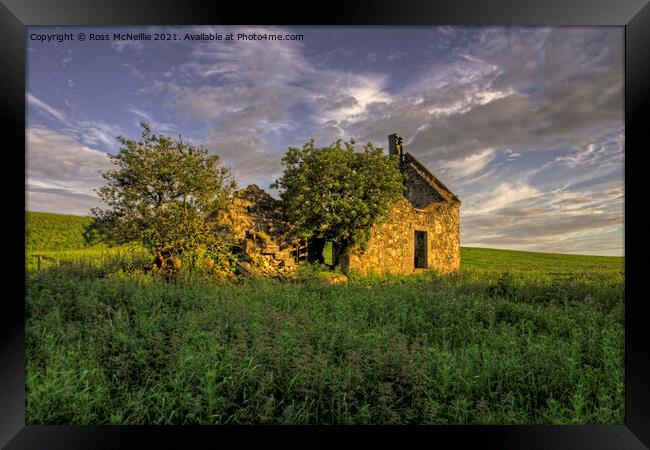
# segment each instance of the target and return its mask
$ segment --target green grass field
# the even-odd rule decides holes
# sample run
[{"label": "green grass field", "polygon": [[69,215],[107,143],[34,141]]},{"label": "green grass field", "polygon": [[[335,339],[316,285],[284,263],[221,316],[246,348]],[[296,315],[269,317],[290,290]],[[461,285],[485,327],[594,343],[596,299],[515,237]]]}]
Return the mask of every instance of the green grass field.
[{"label": "green grass field", "polygon": [[92,221],[90,217],[26,211],[26,223],[25,262],[27,270],[35,270],[38,266],[38,255],[41,255],[41,265],[43,269],[56,266],[58,264],[88,264],[99,265],[109,263],[115,265],[120,260],[123,264],[127,261],[139,262],[147,255],[142,248],[127,246],[108,247],[102,244],[89,245],[85,243],[82,234],[84,227]]},{"label": "green grass field", "polygon": [[462,248],[462,272],[445,278],[430,272],[415,276],[351,276],[348,285],[332,286],[306,276],[292,282],[254,279],[237,284],[222,284],[206,277],[186,277],[170,284],[126,265],[124,258],[98,265],[96,257],[38,271],[28,268],[26,284],[27,424],[233,424],[256,423],[328,424],[588,424],[623,424],[624,415],[624,285],[623,258],[546,254],[471,248]]},{"label": "green grass field", "polygon": [[64,250],[77,249],[86,247],[82,234],[84,227],[90,223],[91,218],[87,217],[26,211],[25,221],[26,231],[26,248],[28,251],[41,250]]}]

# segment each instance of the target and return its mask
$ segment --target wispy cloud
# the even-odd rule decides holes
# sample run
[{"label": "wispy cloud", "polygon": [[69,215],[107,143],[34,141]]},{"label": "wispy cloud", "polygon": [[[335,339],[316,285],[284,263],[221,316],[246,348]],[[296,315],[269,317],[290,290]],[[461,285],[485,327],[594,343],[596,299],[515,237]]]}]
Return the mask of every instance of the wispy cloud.
[{"label": "wispy cloud", "polygon": [[491,199],[486,207],[466,211],[461,221],[462,245],[495,247],[550,252],[562,252],[613,255],[620,255],[623,251],[623,217],[624,197],[622,187],[616,182],[580,191],[556,191],[545,193],[531,191],[522,185],[517,189],[508,186]]},{"label": "wispy cloud", "polygon": [[137,119],[138,124],[143,121],[150,125],[158,133],[174,133],[178,131],[178,127],[175,125],[170,123],[162,122],[156,120],[149,114],[143,111],[134,108],[126,109],[126,111],[135,115]]},{"label": "wispy cloud", "polygon": [[139,41],[121,40],[111,42],[111,48],[121,53],[125,48],[130,48],[138,51],[142,49],[142,45]]},{"label": "wispy cloud", "polygon": [[460,179],[475,175],[485,169],[495,156],[495,151],[491,148],[487,148],[487,149],[464,158],[445,162],[442,166],[443,171],[447,172],[451,178]]},{"label": "wispy cloud", "polygon": [[68,119],[64,113],[42,101],[37,98],[29,93],[27,93],[26,96],[28,106],[32,106],[37,110],[45,113],[62,123],[65,123]]},{"label": "wispy cloud", "polygon": [[530,199],[540,195],[540,191],[533,187],[522,182],[515,184],[501,183],[494,191],[476,195],[473,199],[469,206],[465,208],[465,215],[475,215],[489,212],[500,209],[523,200]]},{"label": "wispy cloud", "polygon": [[[213,148],[233,167],[242,184],[254,181],[266,186],[279,174],[281,156],[289,145],[300,145],[311,137],[324,137],[328,135],[325,131],[333,125],[338,131],[329,135],[327,143],[335,140],[341,129],[337,124],[364,113],[371,105],[390,102],[391,98],[386,89],[387,75],[367,72],[362,73],[317,67],[302,54],[303,44],[288,42],[267,42],[262,45],[252,42],[234,42],[228,45],[196,44],[179,68],[180,76],[175,78],[163,76],[155,81],[168,98],[168,105],[184,115],[207,124],[208,148]],[[278,28],[247,28],[246,32],[273,33],[285,33],[289,31]],[[214,27],[199,31],[225,32],[220,27]]]},{"label": "wispy cloud", "polygon": [[408,55],[408,52],[404,51],[396,51],[390,53],[386,56],[385,61],[390,63],[401,59]]},{"label": "wispy cloud", "polygon": [[82,120],[74,120],[68,115],[60,110],[53,107],[29,93],[26,94],[28,104],[38,110],[46,113],[57,121],[62,130],[84,143],[90,145],[95,145],[102,144],[109,148],[116,148],[116,143],[115,139],[118,135],[122,134],[120,129],[114,125],[110,125],[102,121]]},{"label": "wispy cloud", "polygon": [[94,191],[105,183],[100,173],[110,169],[112,165],[106,153],[83,145],[68,135],[45,127],[35,126],[27,129],[27,162],[26,183],[28,208],[38,208],[38,210],[55,211],[68,213],[89,214],[88,208],[97,205],[99,200]]}]

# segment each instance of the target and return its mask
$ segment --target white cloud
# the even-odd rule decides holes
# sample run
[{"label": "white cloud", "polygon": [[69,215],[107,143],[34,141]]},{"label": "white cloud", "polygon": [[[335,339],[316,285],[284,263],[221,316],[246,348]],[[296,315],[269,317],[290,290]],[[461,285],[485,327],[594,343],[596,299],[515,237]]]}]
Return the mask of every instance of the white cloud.
[{"label": "white cloud", "polygon": [[623,188],[616,181],[577,191],[556,190],[529,196],[518,201],[505,201],[501,207],[481,211],[461,208],[461,241],[464,246],[486,247],[549,252],[612,255],[623,255],[624,201]]},{"label": "white cloud", "polygon": [[511,161],[515,159],[519,158],[522,156],[521,153],[515,152],[510,149],[505,149],[504,152],[506,155],[506,159],[507,161]]},{"label": "white cloud", "polygon": [[104,144],[107,148],[116,148],[117,144],[115,139],[120,133],[117,127],[103,123],[104,122],[86,121],[86,120],[77,122],[69,129],[72,134],[77,136],[83,143],[90,145]]},{"label": "white cloud", "polygon": [[623,154],[623,143],[624,137],[622,132],[612,134],[604,139],[576,148],[572,154],[557,157],[554,162],[572,168],[582,168],[586,166],[601,166],[605,165],[610,166],[617,165],[622,162]]},{"label": "white cloud", "polygon": [[[155,130],[156,133],[169,133],[177,131],[177,126],[170,123],[160,122],[156,120],[149,114],[143,111],[134,108],[126,109],[126,111],[131,113],[142,119]],[[142,120],[138,120],[138,124]]]},{"label": "white cloud", "polygon": [[27,102],[28,106],[34,107],[38,110],[46,113],[60,122],[65,122],[67,119],[65,114],[59,110],[55,108],[40,100],[34,96],[29,93],[26,94]]},{"label": "white cloud", "polygon": [[[281,157],[288,145],[300,145],[310,138],[326,137],[327,144],[337,139],[344,130],[340,123],[351,122],[365,115],[372,106],[389,104],[393,99],[386,89],[388,78],[385,74],[364,72],[360,73],[320,67],[303,56],[303,43],[282,41],[256,42],[235,41],[227,43],[199,43],[193,46],[184,63],[180,64],[177,77],[165,77],[164,72],[152,84],[156,88],[147,92],[165,95],[167,105],[184,117],[197,120],[206,125],[207,146],[223,157],[225,162],[233,167],[242,185],[261,178],[277,176]],[[276,28],[254,27],[244,29],[248,33],[284,33],[284,29]],[[242,30],[199,27],[196,32],[238,32]],[[293,136],[296,142],[287,142],[286,136]],[[344,138],[357,137],[349,133]],[[331,133],[331,127],[336,128],[336,133]]]},{"label": "white cloud", "polygon": [[493,101],[504,97],[508,95],[512,94],[512,91],[491,91],[487,90],[485,91],[481,91],[474,94],[474,97],[477,105],[484,105]]},{"label": "white cloud", "polygon": [[111,48],[121,53],[125,48],[131,48],[137,51],[142,50],[142,45],[139,41],[120,40],[111,42]]},{"label": "white cloud", "polygon": [[[330,88],[321,95],[315,98],[325,106],[319,115],[322,123],[331,120],[338,122],[346,120],[354,121],[356,116],[364,113],[370,103],[390,103],[393,99],[386,91],[387,77],[383,75],[365,74],[344,74],[333,72],[327,76],[332,80]],[[339,101],[331,101],[339,98]]]},{"label": "white cloud", "polygon": [[50,205],[48,210],[54,212],[77,211],[86,207],[95,200],[93,206],[100,204],[94,190],[105,184],[101,173],[113,167],[106,153],[83,145],[69,135],[40,126],[27,128],[26,169],[26,187],[28,194],[28,208],[36,204],[42,212]]},{"label": "white cloud", "polygon": [[26,95],[28,105],[46,113],[57,121],[61,126],[62,131],[73,136],[84,144],[93,145],[104,144],[107,148],[115,149],[117,146],[115,139],[118,135],[123,134],[119,128],[101,121],[85,120],[75,120],[69,115],[60,110],[53,107],[28,92]]},{"label": "white cloud", "polygon": [[396,51],[387,55],[385,59],[386,62],[393,62],[403,58],[408,55],[408,53],[404,51]]},{"label": "white cloud", "polygon": [[378,56],[376,52],[371,52],[366,55],[365,60],[370,63],[373,63],[377,61],[378,57]]},{"label": "white cloud", "polygon": [[491,192],[476,195],[472,200],[473,207],[469,207],[465,209],[465,214],[482,214],[503,208],[517,202],[539,196],[542,192],[524,182],[517,182],[516,184],[506,183],[501,183]]},{"label": "white cloud", "polygon": [[465,158],[445,162],[442,169],[448,173],[450,177],[458,179],[468,177],[476,174],[485,169],[495,156],[495,152],[493,148],[488,148],[480,152],[469,156]]},{"label": "white cloud", "polygon": [[66,54],[69,56],[64,57],[61,61],[62,66],[65,68],[72,62],[72,50],[68,48]]}]

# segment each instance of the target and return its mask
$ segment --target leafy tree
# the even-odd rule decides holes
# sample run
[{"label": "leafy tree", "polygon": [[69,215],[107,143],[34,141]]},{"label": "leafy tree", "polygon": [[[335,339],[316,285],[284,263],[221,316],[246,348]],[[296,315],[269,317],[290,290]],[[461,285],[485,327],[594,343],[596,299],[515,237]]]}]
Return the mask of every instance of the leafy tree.
[{"label": "leafy tree", "polygon": [[361,152],[354,152],[355,141],[343,142],[339,140],[327,147],[316,148],[313,139],[304,145],[302,149],[290,147],[282,160],[284,174],[273,183],[271,187],[279,189],[281,198],[285,204],[287,218],[294,226],[298,236],[310,242],[310,254],[313,260],[323,262],[321,255],[325,241],[334,242],[333,266],[337,261],[339,255],[356,246],[364,250],[367,245],[371,228],[385,217],[391,203],[400,198],[404,191],[403,180],[396,158],[389,158],[383,154],[383,150],[368,143]]},{"label": "leafy tree", "polygon": [[152,251],[158,268],[164,268],[171,260],[176,264],[190,256],[190,260],[198,254],[217,257],[227,251],[229,232],[224,216],[235,185],[228,168],[222,165],[218,156],[209,154],[203,146],[196,146],[161,135],[153,134],[149,124],[141,123],[142,133],[140,140],[136,141],[117,136],[121,146],[118,154],[109,156],[116,168],[102,174],[108,183],[97,191],[100,198],[108,208],[92,208],[93,221],[86,229],[84,235],[88,241],[102,241],[114,244],[139,243]]}]

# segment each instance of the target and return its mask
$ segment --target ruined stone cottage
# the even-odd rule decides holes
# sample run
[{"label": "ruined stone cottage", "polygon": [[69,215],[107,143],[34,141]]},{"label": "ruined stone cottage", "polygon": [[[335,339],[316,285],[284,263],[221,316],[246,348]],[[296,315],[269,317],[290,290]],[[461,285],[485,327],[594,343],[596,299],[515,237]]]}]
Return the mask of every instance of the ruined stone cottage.
[{"label": "ruined stone cottage", "polygon": [[[423,165],[404,148],[403,138],[393,133],[389,138],[389,154],[397,156],[400,162],[400,169],[405,176],[405,186],[404,197],[394,204],[383,223],[375,225],[371,231],[371,238],[365,251],[353,250],[347,255],[341,255],[338,262],[344,271],[354,271],[363,273],[410,274],[429,269],[444,273],[452,273],[460,268],[460,248],[459,209],[461,201]],[[237,219],[237,234],[251,262],[250,267],[245,269],[272,275],[289,275],[296,269],[296,261],[303,256],[306,247],[299,242],[291,239],[290,225],[282,221],[282,204],[254,184],[237,193],[234,203]]]},{"label": "ruined stone cottage", "polygon": [[460,246],[459,209],[461,201],[424,166],[413,156],[405,150],[402,137],[392,133],[389,137],[389,154],[399,157],[401,171],[405,176],[405,196],[392,207],[387,221],[374,227],[366,252],[351,251],[349,255],[339,258],[339,262],[345,270],[352,270],[364,273],[372,272],[398,274],[409,274],[428,269],[433,269],[442,273],[449,273],[458,270],[460,266]]}]

